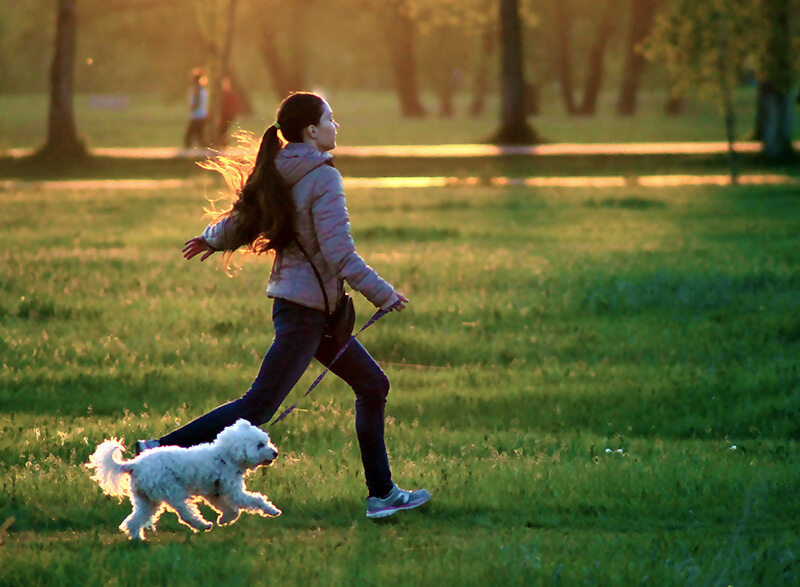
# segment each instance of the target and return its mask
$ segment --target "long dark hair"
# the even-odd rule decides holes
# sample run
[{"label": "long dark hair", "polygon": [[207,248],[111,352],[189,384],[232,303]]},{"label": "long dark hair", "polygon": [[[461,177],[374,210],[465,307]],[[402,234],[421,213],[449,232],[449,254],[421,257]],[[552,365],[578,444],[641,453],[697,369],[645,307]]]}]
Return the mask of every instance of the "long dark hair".
[{"label": "long dark hair", "polygon": [[277,125],[270,125],[262,137],[255,159],[222,157],[205,162],[202,167],[220,172],[234,195],[232,207],[215,215],[217,220],[227,216],[237,216],[235,242],[247,243],[249,251],[256,254],[282,251],[294,238],[296,227],[295,208],[290,189],[279,173],[275,164],[276,156],[284,144],[278,133],[288,142],[303,142],[302,132],[307,126],[319,124],[324,110],[324,100],[318,95],[307,92],[295,92],[284,99],[277,112]]}]

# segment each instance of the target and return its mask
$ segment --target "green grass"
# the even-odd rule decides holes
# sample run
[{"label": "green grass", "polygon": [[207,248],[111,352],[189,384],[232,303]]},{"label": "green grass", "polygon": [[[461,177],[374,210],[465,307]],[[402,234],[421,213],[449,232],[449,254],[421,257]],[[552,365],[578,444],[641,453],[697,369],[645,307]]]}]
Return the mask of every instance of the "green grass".
[{"label": "green grass", "polygon": [[[542,113],[529,121],[549,142],[576,142],[725,141],[724,120],[717,107],[712,104],[691,99],[682,116],[668,116],[663,113],[664,91],[641,92],[638,114],[632,118],[615,115],[616,90],[608,90],[601,94],[596,115],[592,117],[573,117],[564,112],[556,86],[548,86],[542,89]],[[401,119],[394,93],[342,90],[325,92],[341,125],[338,142],[349,145],[416,144],[443,144],[484,142],[498,125],[499,111],[496,97],[492,97],[484,114],[476,119],[467,114],[469,95],[463,94],[458,97],[456,115],[448,120],[436,116],[436,96],[423,96],[431,114],[423,119]],[[185,106],[182,102],[168,103],[153,95],[130,95],[128,108],[121,110],[92,109],[89,95],[78,95],[75,101],[76,123],[90,145],[96,147],[157,147],[180,146],[186,122]],[[20,96],[0,95],[0,149],[41,146],[46,135],[47,97],[43,95]],[[254,95],[255,113],[238,121],[239,126],[260,135],[274,119],[277,102],[274,95]],[[738,138],[747,138],[752,131],[754,107],[754,89],[742,88],[737,92],[735,108],[738,115]],[[794,137],[800,138],[800,128],[795,127]]]},{"label": "green grass", "polygon": [[[282,455],[270,470],[254,473],[247,485],[268,494],[285,513],[275,520],[246,516],[232,526],[196,536],[167,514],[146,545],[131,545],[116,528],[130,507],[102,495],[81,466],[100,440],[112,436],[133,439],[160,434],[245,391],[271,338],[269,303],[262,295],[268,263],[250,260],[232,280],[213,263],[187,264],[180,256],[181,243],[201,229],[202,194],[183,189],[143,191],[56,191],[34,188],[4,191],[0,238],[0,524],[13,517],[0,546],[0,585],[280,584],[523,584],[780,585],[800,582],[800,424],[800,320],[796,311],[800,276],[800,191],[797,187],[685,188],[675,189],[528,189],[352,190],[348,195],[356,242],[365,258],[413,300],[406,313],[388,316],[362,336],[392,380],[386,431],[394,476],[401,485],[429,487],[434,497],[427,507],[378,525],[364,519],[364,484],[354,434],[352,393],[339,381],[327,378],[300,410],[270,431]],[[305,375],[293,399],[320,372],[317,365]],[[371,309],[358,298],[362,320]]]}]

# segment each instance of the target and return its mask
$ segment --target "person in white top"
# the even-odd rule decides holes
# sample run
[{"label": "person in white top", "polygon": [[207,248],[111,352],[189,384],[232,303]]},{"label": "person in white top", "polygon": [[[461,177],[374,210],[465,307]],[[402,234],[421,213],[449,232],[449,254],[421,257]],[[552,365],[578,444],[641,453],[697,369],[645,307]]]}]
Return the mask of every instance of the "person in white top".
[{"label": "person in white top", "polygon": [[209,97],[207,85],[207,79],[199,68],[195,68],[192,73],[192,83],[189,92],[189,121],[184,136],[184,146],[188,149],[195,145],[204,148],[207,146],[205,132],[208,116],[208,107]]}]

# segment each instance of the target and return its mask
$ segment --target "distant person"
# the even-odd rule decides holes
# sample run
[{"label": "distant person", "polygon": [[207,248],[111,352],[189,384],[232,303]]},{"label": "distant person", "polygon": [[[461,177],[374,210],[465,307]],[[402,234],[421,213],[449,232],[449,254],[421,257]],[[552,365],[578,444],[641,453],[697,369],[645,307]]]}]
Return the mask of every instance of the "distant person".
[{"label": "distant person", "polygon": [[225,76],[222,80],[221,86],[220,105],[220,117],[218,127],[217,141],[223,146],[227,144],[227,134],[231,125],[239,114],[241,109],[241,102],[238,94],[234,88],[229,77]]},{"label": "distant person", "polygon": [[[336,145],[337,125],[327,102],[314,93],[299,92],[290,95],[281,103],[276,120],[264,133],[253,165],[227,156],[215,160],[215,166],[235,188],[233,205],[198,236],[187,241],[182,254],[188,260],[199,255],[201,262],[217,251],[231,252],[243,246],[253,253],[275,254],[266,294],[273,300],[274,339],[249,390],[240,398],[221,406],[160,438],[136,441],[137,451],[168,445],[187,447],[212,441],[225,428],[243,417],[257,427],[269,421],[315,357],[327,367],[342,346],[323,334],[332,311],[343,297],[345,281],[374,305],[387,310],[403,310],[408,300],[357,255],[351,233],[341,175],[333,166],[330,152]],[[380,518],[424,504],[431,497],[426,490],[408,491],[400,489],[393,481],[384,440],[385,408],[390,383],[383,371],[358,340],[353,338],[337,361],[332,364],[331,371],[345,381],[355,392],[355,427],[368,491],[366,517]]]},{"label": "distant person", "polygon": [[205,134],[205,129],[208,117],[208,109],[209,97],[207,85],[207,79],[203,74],[201,69],[197,68],[192,71],[192,77],[191,86],[189,92],[189,119],[184,138],[184,145],[187,149],[192,148],[195,144],[204,149],[207,145]]}]

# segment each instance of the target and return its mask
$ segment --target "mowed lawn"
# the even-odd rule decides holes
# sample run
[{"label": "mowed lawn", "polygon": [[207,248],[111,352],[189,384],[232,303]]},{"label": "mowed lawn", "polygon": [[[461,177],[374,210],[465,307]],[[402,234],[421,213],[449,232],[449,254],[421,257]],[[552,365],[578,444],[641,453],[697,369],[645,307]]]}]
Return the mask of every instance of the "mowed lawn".
[{"label": "mowed lawn", "polygon": [[[327,378],[299,410],[269,431],[282,454],[272,468],[251,475],[248,487],[266,493],[285,513],[274,520],[245,515],[233,526],[195,535],[167,513],[144,545],[132,545],[117,529],[130,506],[102,495],[82,465],[101,440],[120,436],[126,443],[163,433],[246,390],[272,337],[269,302],[263,295],[269,261],[248,259],[233,279],[215,262],[186,263],[179,254],[183,242],[203,228],[203,194],[195,189],[69,191],[29,187],[0,193],[0,572],[1,585],[283,584],[340,585],[498,585],[517,584],[780,585],[800,582],[800,304],[800,189],[795,187],[578,189],[458,188],[431,190],[350,190],[348,198],[357,246],[364,257],[412,300],[407,312],[388,316],[361,336],[392,379],[386,432],[395,479],[404,487],[426,486],[434,496],[425,508],[377,524],[364,518],[365,491],[355,436],[352,392],[334,378]],[[315,363],[290,398],[296,399],[321,370]],[[372,313],[368,303],[358,299],[359,323]]]}]

